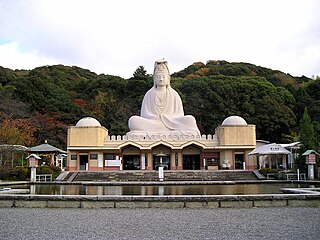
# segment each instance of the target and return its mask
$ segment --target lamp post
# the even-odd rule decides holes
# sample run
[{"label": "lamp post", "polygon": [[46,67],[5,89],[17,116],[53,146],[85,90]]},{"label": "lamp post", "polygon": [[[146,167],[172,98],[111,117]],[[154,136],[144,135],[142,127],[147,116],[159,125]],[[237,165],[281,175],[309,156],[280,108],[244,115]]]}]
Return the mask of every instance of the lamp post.
[{"label": "lamp post", "polygon": [[313,180],[314,178],[314,166],[316,163],[316,155],[318,155],[319,156],[320,154],[313,150],[308,150],[302,154],[302,156],[306,156],[306,163],[308,167],[308,178],[309,180]]},{"label": "lamp post", "polygon": [[161,152],[162,153],[160,153],[155,156],[160,158],[160,163],[158,168],[159,176],[159,181],[163,181],[164,179],[164,171],[163,160],[162,158],[167,156]]},{"label": "lamp post", "polygon": [[36,167],[38,167],[38,163],[39,159],[41,159],[40,157],[35,154],[32,154],[30,155],[26,158],[29,162],[29,166],[31,169],[30,182],[36,182]]},{"label": "lamp post", "polygon": [[30,180],[32,183],[36,182],[36,161],[35,156],[34,158],[33,156],[29,158],[29,166],[31,167],[31,171]]}]

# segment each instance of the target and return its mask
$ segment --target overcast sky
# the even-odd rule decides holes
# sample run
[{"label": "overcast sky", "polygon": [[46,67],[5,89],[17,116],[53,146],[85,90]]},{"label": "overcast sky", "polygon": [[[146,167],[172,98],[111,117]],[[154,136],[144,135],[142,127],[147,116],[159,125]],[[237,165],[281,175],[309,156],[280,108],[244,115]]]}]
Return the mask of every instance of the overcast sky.
[{"label": "overcast sky", "polygon": [[138,66],[143,65],[151,75],[154,61],[165,57],[168,61],[171,73],[181,70],[195,62],[201,61],[205,63],[209,60],[225,60],[231,62],[246,62],[289,73],[294,76],[304,76],[320,75],[320,0],[182,0],[46,0],[0,0],[0,66],[15,69],[32,69],[40,66],[58,64],[83,67],[97,73],[104,73],[129,78]]}]

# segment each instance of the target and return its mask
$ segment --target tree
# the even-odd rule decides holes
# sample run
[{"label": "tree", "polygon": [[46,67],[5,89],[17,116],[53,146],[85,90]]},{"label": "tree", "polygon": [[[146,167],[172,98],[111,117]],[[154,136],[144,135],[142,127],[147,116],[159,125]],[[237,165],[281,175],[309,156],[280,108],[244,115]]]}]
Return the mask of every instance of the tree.
[{"label": "tree", "polygon": [[147,72],[144,67],[145,66],[140,66],[134,71],[133,76],[134,78],[138,78],[142,76],[147,76]]},{"label": "tree", "polygon": [[29,104],[18,99],[13,97],[13,90],[14,92],[13,86],[9,85],[7,85],[4,87],[2,87],[0,82],[0,119],[4,116],[11,116],[16,119],[17,118],[27,118],[29,115],[31,110]]},{"label": "tree", "polygon": [[0,145],[5,146],[0,148],[0,153],[2,165],[6,165],[10,161],[12,161],[12,167],[13,165],[13,160],[12,155],[14,151],[15,145],[20,145],[29,146],[35,142],[34,136],[33,136],[36,129],[37,128],[33,127],[29,119],[14,119],[11,117],[5,117],[0,124]]},{"label": "tree", "polygon": [[303,171],[306,171],[306,167],[305,160],[304,156],[301,155],[303,153],[307,150],[316,150],[316,143],[314,127],[312,123],[311,119],[308,113],[307,107],[305,107],[303,115],[300,124],[300,129],[299,136],[300,140],[303,145],[300,149],[300,157],[297,160],[297,166],[295,166],[299,169],[303,169]]},{"label": "tree", "polygon": [[316,141],[314,127],[311,121],[311,119],[308,113],[307,107],[306,106],[300,124],[300,132],[299,137],[300,135],[300,140],[303,144],[303,146],[304,150],[313,149],[311,150],[316,150]]},{"label": "tree", "polygon": [[245,118],[248,122],[257,126],[257,138],[275,142],[279,142],[282,138],[281,133],[289,134],[292,130],[292,127],[296,125],[296,119],[293,111],[295,103],[293,95],[287,90],[281,87],[276,87],[270,83],[265,78],[257,77],[239,77],[221,76],[198,76],[191,78],[184,78],[176,90],[180,90],[184,108],[186,114],[194,115],[198,122],[203,128],[205,133],[213,133],[216,127],[221,124],[226,117],[233,115],[238,115]]},{"label": "tree", "polygon": [[320,80],[320,76],[318,75],[312,75],[311,78],[315,80]]},{"label": "tree", "polygon": [[126,134],[127,130],[127,126],[124,124],[120,123],[116,123],[112,125],[111,126],[111,127],[109,131],[109,134],[112,135],[119,135],[121,136]]},{"label": "tree", "polygon": [[13,118],[9,116],[10,117],[5,117],[0,124],[0,144],[21,145],[30,145],[34,143],[34,139],[33,135],[36,129],[29,120],[30,119],[13,119]]},{"label": "tree", "polygon": [[[314,80],[306,77],[293,77],[278,71],[246,63],[231,63],[224,61],[209,61],[205,63],[197,62],[178,72],[172,74],[171,85],[180,95],[183,102],[185,114],[194,115],[202,133],[214,133],[215,129],[227,117],[231,115],[238,115],[244,118],[248,123],[256,125],[258,139],[263,139],[275,142],[290,142],[294,137],[295,131],[299,136],[299,123],[303,116],[304,108],[308,106],[308,112],[311,117],[317,141],[320,137],[320,85],[319,76],[314,76]],[[110,133],[121,134],[125,133],[129,116],[140,114],[141,103],[145,94],[153,85],[153,80],[142,65],[137,67],[132,77],[128,79],[106,74],[97,74],[85,69],[60,65],[39,67],[31,70],[11,70],[0,67],[0,120],[9,115],[13,119],[30,119],[31,124],[37,128],[34,134],[37,140],[35,144],[42,142],[46,139],[58,146],[65,147],[67,131],[67,126],[73,125],[84,116],[91,116],[97,118],[103,126],[107,127]]]},{"label": "tree", "polygon": [[[37,113],[32,116],[32,124],[37,127],[37,129],[34,134],[36,138],[36,144],[40,144],[44,142],[46,140],[50,140],[50,144],[51,144],[59,148],[65,148],[66,146],[66,141],[68,125],[64,122],[68,121],[64,118],[66,116],[61,115],[58,113],[50,112],[52,113],[40,114],[42,113]],[[74,125],[79,119],[75,120],[77,121],[70,121]]]},{"label": "tree", "polygon": [[105,92],[100,92],[100,90],[93,101],[93,108],[92,112],[102,123],[106,125],[106,127],[110,127],[111,123],[116,121],[115,120],[115,112],[118,110],[116,106],[117,101],[116,100],[115,96],[109,93]]}]

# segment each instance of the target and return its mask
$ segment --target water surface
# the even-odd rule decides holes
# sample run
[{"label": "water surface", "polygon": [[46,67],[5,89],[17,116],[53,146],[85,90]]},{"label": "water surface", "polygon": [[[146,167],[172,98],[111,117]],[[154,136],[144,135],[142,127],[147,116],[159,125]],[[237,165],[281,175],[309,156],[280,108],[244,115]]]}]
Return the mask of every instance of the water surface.
[{"label": "water surface", "polygon": [[10,186],[13,188],[25,188],[30,189],[30,194],[60,195],[234,195],[257,194],[281,194],[280,188],[299,188],[297,187],[306,188],[310,186],[292,183],[261,183],[259,184],[245,184],[211,185],[157,185],[139,186],[135,185],[131,186],[112,186],[68,185],[44,184],[26,185],[22,185]]}]

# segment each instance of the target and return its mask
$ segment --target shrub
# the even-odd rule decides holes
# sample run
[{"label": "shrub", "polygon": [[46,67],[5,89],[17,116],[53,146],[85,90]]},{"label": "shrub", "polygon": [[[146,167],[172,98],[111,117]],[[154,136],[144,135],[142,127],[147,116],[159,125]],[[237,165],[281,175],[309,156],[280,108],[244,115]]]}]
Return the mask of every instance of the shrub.
[{"label": "shrub", "polygon": [[[18,166],[13,168],[6,166],[0,166],[0,180],[22,181],[25,181],[30,179],[30,174],[31,171],[29,167],[25,166]],[[54,180],[60,174],[61,170],[60,167],[43,165],[43,166],[38,167],[36,171],[37,174],[52,174]]]},{"label": "shrub", "polygon": [[44,165],[43,166],[37,167],[37,174],[52,174],[53,172],[51,168],[49,167],[51,166]]},{"label": "shrub", "polygon": [[30,175],[29,168],[25,166],[26,167],[21,166],[12,168],[12,167],[5,166],[1,166],[0,169],[0,179],[3,180],[23,181],[26,180],[29,176]]},{"label": "shrub", "polygon": [[266,168],[261,168],[260,171],[261,174],[265,176],[267,176],[268,173],[278,173],[278,169]]},{"label": "shrub", "polygon": [[23,181],[25,181],[28,177],[29,179],[29,174],[28,176],[29,171],[28,167],[19,166],[19,167],[14,168],[14,180]]},{"label": "shrub", "polygon": [[11,178],[12,168],[5,166],[1,166],[0,169],[0,179],[3,180],[11,180]]},{"label": "shrub", "polygon": [[59,167],[55,166],[51,165],[53,166],[50,166],[51,171],[52,169],[53,179],[55,179],[60,175],[61,171],[61,169]]}]

